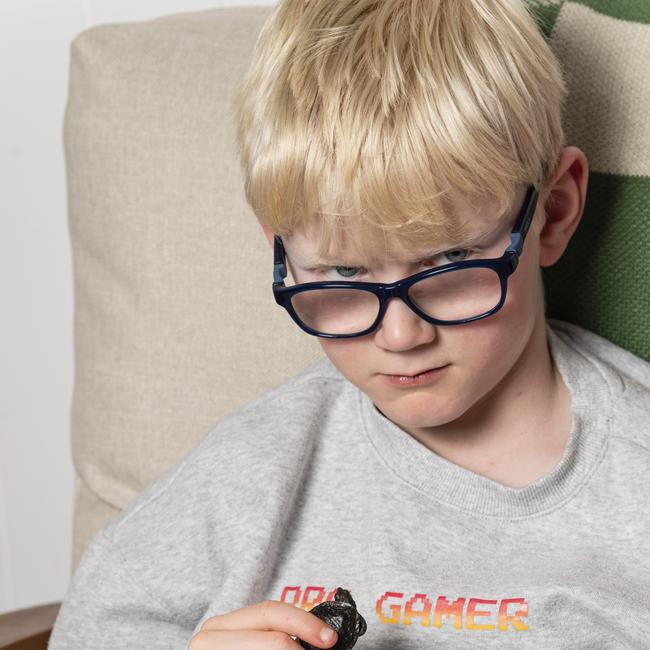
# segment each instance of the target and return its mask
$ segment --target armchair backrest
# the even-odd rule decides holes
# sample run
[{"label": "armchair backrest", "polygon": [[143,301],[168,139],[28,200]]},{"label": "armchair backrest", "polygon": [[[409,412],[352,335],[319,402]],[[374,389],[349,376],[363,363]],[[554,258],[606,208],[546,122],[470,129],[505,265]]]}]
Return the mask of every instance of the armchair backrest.
[{"label": "armchair backrest", "polygon": [[73,567],[93,534],[193,446],[222,417],[324,356],[316,338],[304,336],[277,306],[271,293],[273,253],[245,199],[236,151],[230,103],[234,88],[246,68],[257,35],[272,6],[219,9],[175,15],[135,23],[99,25],[79,34],[72,42],[69,95],[64,127],[69,217],[75,285],[75,378],[71,420],[73,456],[77,475]]}]

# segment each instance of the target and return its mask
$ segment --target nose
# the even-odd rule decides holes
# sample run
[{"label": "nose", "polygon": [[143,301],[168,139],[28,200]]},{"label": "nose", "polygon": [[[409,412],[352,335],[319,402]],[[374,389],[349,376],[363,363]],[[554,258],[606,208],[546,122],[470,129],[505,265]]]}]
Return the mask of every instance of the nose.
[{"label": "nose", "polygon": [[405,351],[433,341],[437,334],[436,326],[423,319],[417,314],[399,297],[391,297],[388,301],[386,311],[383,318],[375,332],[375,341],[380,347],[394,351]]}]

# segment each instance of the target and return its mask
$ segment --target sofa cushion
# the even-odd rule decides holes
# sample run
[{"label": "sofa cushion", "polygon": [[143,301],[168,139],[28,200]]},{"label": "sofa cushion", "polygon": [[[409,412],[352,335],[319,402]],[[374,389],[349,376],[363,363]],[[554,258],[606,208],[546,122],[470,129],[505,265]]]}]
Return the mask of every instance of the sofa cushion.
[{"label": "sofa cushion", "polygon": [[[230,102],[250,58],[256,36],[272,7],[245,7],[185,13],[142,22],[99,25],[81,33],[72,41],[69,97],[64,128],[70,230],[75,284],[75,376],[71,423],[74,462],[78,478],[75,514],[74,566],[91,535],[184,454],[222,417],[325,355],[316,339],[301,332],[273,299],[273,252],[243,194],[243,177],[237,160]],[[102,503],[102,517],[96,517],[96,503]]]},{"label": "sofa cushion", "polygon": [[591,330],[650,362],[650,119],[648,109],[650,99],[650,3],[615,0],[530,0],[562,65],[569,91],[563,118],[568,143],[579,147],[586,153],[590,169],[588,192],[583,218],[562,259],[543,271],[547,302],[547,316],[569,321]]}]

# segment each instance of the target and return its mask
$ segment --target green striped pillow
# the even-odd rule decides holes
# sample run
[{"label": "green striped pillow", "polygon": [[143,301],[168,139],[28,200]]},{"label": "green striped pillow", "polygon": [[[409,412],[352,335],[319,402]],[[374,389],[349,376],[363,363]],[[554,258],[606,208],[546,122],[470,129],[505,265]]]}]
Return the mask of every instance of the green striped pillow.
[{"label": "green striped pillow", "polygon": [[569,89],[564,118],[567,143],[581,148],[589,160],[590,172],[585,214],[563,257],[553,266],[543,270],[547,304],[547,316],[573,322],[606,338],[650,362],[650,1],[643,0],[527,0],[531,9],[563,68]]}]

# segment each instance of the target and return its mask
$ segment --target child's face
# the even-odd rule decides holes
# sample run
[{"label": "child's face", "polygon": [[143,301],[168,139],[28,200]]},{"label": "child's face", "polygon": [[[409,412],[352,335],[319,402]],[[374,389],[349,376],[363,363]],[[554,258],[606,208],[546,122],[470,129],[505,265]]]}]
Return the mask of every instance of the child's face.
[{"label": "child's face", "polygon": [[[521,365],[532,352],[526,348],[536,325],[544,322],[542,283],[538,256],[540,236],[530,228],[518,267],[509,278],[505,304],[495,315],[470,323],[450,326],[436,326],[423,320],[399,299],[391,299],[381,325],[374,332],[362,337],[347,339],[318,338],[324,350],[331,361],[346,378],[370,397],[378,409],[394,422],[406,430],[441,426],[456,420],[494,389],[517,364]],[[426,268],[406,261],[418,256],[407,253],[373,269],[344,270],[345,278],[334,269],[317,272],[305,270],[303,260],[316,257],[317,242],[304,235],[283,238],[289,269],[296,282],[351,279],[361,281],[391,283]],[[484,241],[468,259],[500,257],[510,242],[509,234],[524,199],[524,190],[510,210],[499,218],[494,214],[477,222],[471,234],[487,236]],[[445,366],[430,385],[412,386],[394,385],[386,375],[408,375]],[[441,254],[433,262],[436,266],[456,260]],[[459,204],[460,215],[469,217],[470,206]],[[453,242],[447,242],[450,251],[457,249]]]}]

